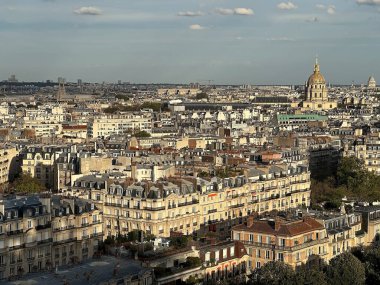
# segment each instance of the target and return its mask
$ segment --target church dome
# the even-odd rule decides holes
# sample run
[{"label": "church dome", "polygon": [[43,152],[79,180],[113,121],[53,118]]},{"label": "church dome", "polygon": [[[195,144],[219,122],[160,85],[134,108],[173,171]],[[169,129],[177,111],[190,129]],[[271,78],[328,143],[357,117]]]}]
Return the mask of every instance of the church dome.
[{"label": "church dome", "polygon": [[308,86],[318,84],[325,84],[326,82],[324,77],[320,72],[320,70],[318,62],[316,61],[314,68],[314,73],[309,77],[308,82],[307,81]]},{"label": "church dome", "polygon": [[373,76],[371,76],[368,81],[368,87],[371,88],[375,88],[376,86],[376,82]]}]

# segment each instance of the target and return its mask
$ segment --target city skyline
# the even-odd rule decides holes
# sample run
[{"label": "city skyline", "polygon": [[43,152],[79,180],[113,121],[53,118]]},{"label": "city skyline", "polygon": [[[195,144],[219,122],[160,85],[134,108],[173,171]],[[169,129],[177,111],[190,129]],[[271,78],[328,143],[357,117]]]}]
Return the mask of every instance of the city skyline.
[{"label": "city skyline", "polygon": [[145,83],[185,83],[212,80],[217,84],[302,84],[311,72],[317,53],[327,81],[335,84],[366,83],[369,76],[380,77],[380,59],[376,57],[380,42],[380,36],[376,33],[379,22],[380,1],[373,0],[321,1],[233,1],[189,1],[179,3],[170,0],[158,1],[138,1],[130,3],[123,1],[71,1],[48,0],[28,1],[24,0],[12,1],[4,0],[0,5],[0,34],[3,43],[0,47],[3,57],[0,69],[0,78],[5,79],[15,73],[21,81],[39,81],[64,76],[71,82],[79,78],[89,82],[114,81],[118,80]]}]

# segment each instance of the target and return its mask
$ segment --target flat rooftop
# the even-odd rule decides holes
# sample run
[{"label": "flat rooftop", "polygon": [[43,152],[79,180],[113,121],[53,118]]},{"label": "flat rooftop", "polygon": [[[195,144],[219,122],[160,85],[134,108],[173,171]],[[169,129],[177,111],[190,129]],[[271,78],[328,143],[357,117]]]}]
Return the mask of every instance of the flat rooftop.
[{"label": "flat rooftop", "polygon": [[[103,282],[107,282],[113,279],[116,280],[120,279],[128,275],[134,275],[150,269],[141,266],[139,261],[123,258],[118,258],[110,256],[103,256],[99,259],[92,259],[84,263],[73,266],[65,266],[59,267],[57,271],[56,270],[47,272],[30,273],[25,275],[20,279],[13,281],[1,281],[0,284],[13,285],[38,285],[65,284],[71,285],[92,284],[99,284]],[[115,267],[117,269],[117,273],[113,275]],[[87,280],[87,276],[89,276],[89,281]]]}]

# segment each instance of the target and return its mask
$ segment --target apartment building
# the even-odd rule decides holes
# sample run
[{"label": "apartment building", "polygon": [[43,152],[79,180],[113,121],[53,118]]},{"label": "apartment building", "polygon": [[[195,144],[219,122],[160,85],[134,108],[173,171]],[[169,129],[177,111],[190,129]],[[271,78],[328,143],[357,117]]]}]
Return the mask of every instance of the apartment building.
[{"label": "apartment building", "polygon": [[226,242],[213,243],[200,249],[200,258],[202,261],[205,269],[204,270],[203,277],[206,282],[218,282],[232,278],[242,277],[240,281],[244,281],[245,275],[247,273],[249,257],[243,243],[236,241],[224,241]]},{"label": "apartment building", "polygon": [[51,218],[47,205],[43,203],[35,196],[31,196],[23,198],[6,200],[0,201],[0,280],[12,276],[21,275],[25,273],[42,270],[50,266],[51,258]]},{"label": "apartment building", "polygon": [[365,233],[364,245],[369,245],[374,242],[380,240],[380,206],[363,206],[355,208],[355,212],[360,213],[362,216],[362,228],[361,228]]},{"label": "apartment building", "polygon": [[18,149],[14,146],[10,145],[0,144],[0,185],[1,185],[10,181],[9,180],[13,179],[15,175],[19,171],[20,163],[19,153]]},{"label": "apartment building", "polygon": [[328,256],[328,260],[346,251],[349,251],[353,247],[360,245],[364,245],[365,241],[365,233],[362,229],[362,215],[359,213],[317,213],[314,217],[317,221],[324,225],[326,229],[329,240]]},{"label": "apartment building", "polygon": [[356,140],[352,143],[350,145],[346,144],[344,154],[346,156],[354,156],[363,161],[367,169],[379,175],[380,173],[380,139],[378,138],[376,139],[363,137]]},{"label": "apartment building", "polygon": [[103,233],[102,214],[93,204],[77,198],[63,198],[56,196],[52,197],[48,194],[41,194],[40,198],[36,196],[16,197],[5,199],[0,202],[0,280],[11,277],[19,276],[27,273],[40,271],[71,263],[76,263],[91,257],[97,249],[98,242],[102,239]]},{"label": "apartment building", "polygon": [[[76,146],[62,146],[48,145],[40,146],[36,146],[30,146],[22,151],[23,158],[21,168],[23,173],[27,173],[36,178],[45,186],[50,189],[55,189],[59,183],[59,178],[58,172],[63,168],[57,168],[56,164],[58,157],[64,161],[71,161],[71,152],[76,153]],[[66,155],[66,159],[62,158]]]},{"label": "apartment building", "polygon": [[129,185],[118,184],[114,183],[109,185],[106,189],[92,189],[90,198],[103,210],[105,229],[105,234],[111,236],[124,235],[133,230],[141,230],[148,234],[153,234],[156,236],[168,237],[173,232],[181,232],[185,234],[191,234],[198,230],[199,208],[199,197],[193,184],[183,179],[172,179],[168,181],[159,181],[155,183],[144,182],[140,182]]},{"label": "apartment building", "polygon": [[54,267],[80,262],[93,256],[97,249],[99,242],[103,240],[103,219],[101,211],[97,208],[93,202],[89,202],[78,198],[68,198],[57,196],[53,196],[51,200],[52,230],[52,263]]},{"label": "apartment building", "polygon": [[153,123],[152,113],[148,112],[135,113],[129,112],[131,113],[125,113],[109,115],[101,115],[95,116],[89,120],[88,125],[88,136],[93,138],[102,137],[107,137],[113,135],[121,134],[125,134],[137,131],[145,131],[150,133],[152,130],[152,121]]},{"label": "apartment building", "polygon": [[243,242],[250,256],[249,267],[252,270],[259,268],[269,261],[277,260],[282,261],[294,267],[306,262],[316,255],[325,260],[328,260],[328,253],[329,239],[325,227],[318,221],[308,216],[301,218],[293,217],[283,218],[278,216],[271,218],[255,219],[252,215],[247,219],[247,224],[238,225],[232,229],[232,239]]},{"label": "apartment building", "polygon": [[251,213],[260,213],[269,212],[273,210],[281,211],[302,206],[310,206],[310,173],[306,166],[289,167],[285,165],[267,165],[269,166],[258,167],[247,169],[244,175],[231,178],[225,178],[221,180],[221,184],[217,188],[218,183],[213,182],[204,185],[200,199],[200,210],[203,215],[201,223],[202,225],[201,230],[217,232],[221,235],[227,235],[233,226],[244,222]]},{"label": "apartment building", "polygon": [[75,195],[88,198],[94,201],[104,214],[106,235],[123,235],[132,230],[142,230],[160,237],[168,237],[173,232],[203,236],[210,232],[216,232],[222,237],[228,237],[229,232],[234,225],[243,223],[250,214],[255,212],[260,213],[269,212],[273,210],[284,210],[310,204],[310,174],[307,167],[301,166],[294,168],[289,168],[282,166],[249,169],[246,175],[229,178],[213,178],[209,180],[189,177],[179,178],[163,178],[151,183],[149,179],[138,182],[112,174],[83,176],[74,181],[72,186],[66,190]]}]

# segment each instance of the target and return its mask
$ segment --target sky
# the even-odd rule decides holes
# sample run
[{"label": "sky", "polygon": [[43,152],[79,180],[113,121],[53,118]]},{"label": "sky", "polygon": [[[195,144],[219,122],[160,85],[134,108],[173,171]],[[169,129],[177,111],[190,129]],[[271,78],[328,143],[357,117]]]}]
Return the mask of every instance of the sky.
[{"label": "sky", "polygon": [[183,83],[211,81],[216,84],[302,84],[312,72],[316,55],[321,66],[321,71],[329,82],[336,84],[365,83],[371,74],[380,82],[380,0],[296,0],[292,1],[252,0],[0,0],[0,81],[6,79],[13,73],[21,81],[39,81],[63,77],[70,81],[81,79],[85,82],[114,82],[118,81],[140,83]]}]

